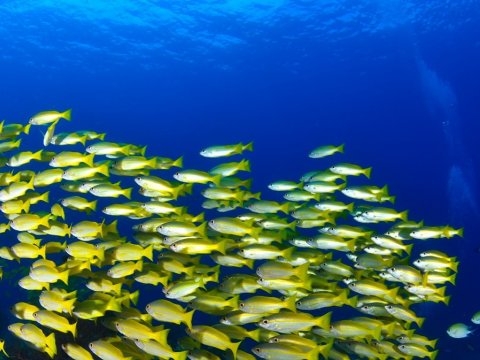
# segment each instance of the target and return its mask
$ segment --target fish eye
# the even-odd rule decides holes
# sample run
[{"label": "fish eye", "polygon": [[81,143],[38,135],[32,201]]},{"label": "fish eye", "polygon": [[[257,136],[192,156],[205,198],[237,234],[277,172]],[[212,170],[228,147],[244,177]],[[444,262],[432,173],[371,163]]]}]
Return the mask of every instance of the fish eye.
[{"label": "fish eye", "polygon": [[264,324],[268,324],[268,319],[267,321],[266,319],[261,322]]},{"label": "fish eye", "polygon": [[297,301],[296,305],[299,306],[303,303],[301,301]]},{"label": "fish eye", "polygon": [[93,343],[89,343],[89,348],[92,349],[93,349]]},{"label": "fish eye", "polygon": [[179,172],[177,172],[173,175],[178,176],[179,174]]},{"label": "fish eye", "polygon": [[391,310],[392,308],[392,306],[391,305],[387,305],[386,308]]},{"label": "fish eye", "polygon": [[397,268],[393,267],[392,266],[391,271],[396,271],[396,269]]},{"label": "fish eye", "polygon": [[260,348],[255,348],[256,353],[257,352],[260,352]]},{"label": "fish eye", "polygon": [[242,309],[245,305],[244,303],[240,303],[239,305]]}]

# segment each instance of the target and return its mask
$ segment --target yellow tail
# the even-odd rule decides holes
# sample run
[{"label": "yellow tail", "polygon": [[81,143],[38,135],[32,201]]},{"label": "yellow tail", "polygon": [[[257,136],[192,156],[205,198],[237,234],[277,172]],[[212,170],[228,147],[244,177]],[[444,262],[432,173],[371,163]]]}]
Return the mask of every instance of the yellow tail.
[{"label": "yellow tail", "polygon": [[61,117],[68,121],[72,120],[71,119],[71,110],[73,109],[69,109],[67,110],[61,114]]}]

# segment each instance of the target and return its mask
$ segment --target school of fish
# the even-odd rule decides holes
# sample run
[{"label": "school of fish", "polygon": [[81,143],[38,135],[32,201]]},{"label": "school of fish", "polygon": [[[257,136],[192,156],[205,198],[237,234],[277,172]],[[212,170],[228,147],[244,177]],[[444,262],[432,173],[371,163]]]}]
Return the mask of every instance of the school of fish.
[{"label": "school of fish", "polygon": [[[26,124],[0,123],[0,209],[5,219],[0,224],[3,240],[0,256],[12,268],[28,269],[27,275],[11,283],[25,295],[10,309],[19,322],[3,325],[29,347],[52,358],[120,360],[133,359],[309,359],[391,359],[436,358],[436,341],[419,334],[425,319],[416,315],[416,303],[432,302],[448,304],[447,283],[454,285],[458,263],[455,258],[436,250],[411,253],[415,242],[437,241],[463,235],[463,230],[447,226],[432,226],[409,220],[407,211],[395,211],[387,186],[368,185],[372,169],[339,161],[296,179],[274,181],[265,192],[251,193],[250,164],[247,158],[224,162],[223,157],[241,157],[252,149],[252,143],[212,146],[200,151],[200,155],[217,161],[209,171],[183,168],[183,158],[174,159],[146,154],[146,147],[106,141],[105,135],[93,131],[55,132],[61,119],[70,120],[71,110],[63,112],[45,111],[32,116]],[[325,157],[336,159],[344,150],[342,146],[319,146],[308,155],[321,167]],[[32,126],[42,126],[43,142],[36,151],[19,151]],[[108,337],[91,332],[88,344],[78,344],[77,325],[83,321],[106,330]],[[191,213],[189,203],[201,200],[204,213]],[[143,290],[157,297],[140,307]],[[0,350],[8,357],[10,343],[0,340]]]}]

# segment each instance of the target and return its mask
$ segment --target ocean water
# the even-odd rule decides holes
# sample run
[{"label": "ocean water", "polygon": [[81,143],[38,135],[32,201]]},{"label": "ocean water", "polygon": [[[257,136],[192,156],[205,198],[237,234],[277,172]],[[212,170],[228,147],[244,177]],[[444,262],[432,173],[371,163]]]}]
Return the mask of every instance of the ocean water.
[{"label": "ocean water", "polygon": [[[480,2],[463,0],[402,1],[398,0],[323,1],[239,0],[214,1],[200,0],[185,1],[5,0],[0,3],[0,117],[10,122],[25,123],[31,115],[43,110],[72,108],[72,123],[62,125],[66,131],[89,129],[106,133],[112,141],[148,145],[148,153],[175,158],[183,154],[186,168],[207,168],[212,163],[198,155],[199,151],[209,145],[253,141],[255,150],[249,157],[252,165],[253,190],[268,193],[266,186],[277,179],[298,179],[304,172],[329,164],[330,160],[308,159],[308,153],[318,145],[345,143],[346,161],[373,167],[372,182],[379,185],[388,184],[391,193],[397,196],[396,209],[409,209],[411,217],[433,225],[448,224],[466,229],[464,238],[433,240],[421,245],[422,249],[442,249],[459,258],[460,264],[456,287],[446,289],[451,298],[450,305],[430,304],[418,307],[418,314],[427,318],[422,334],[438,339],[439,359],[480,359],[479,334],[463,339],[450,339],[445,331],[454,321],[472,325],[470,316],[480,309],[479,251],[480,195],[480,153],[478,144],[480,109]],[[26,293],[2,282],[1,334],[7,333],[6,326],[16,320],[7,312],[13,301]],[[39,128],[32,128],[32,133],[42,137]],[[11,342],[21,342],[5,334]]]}]

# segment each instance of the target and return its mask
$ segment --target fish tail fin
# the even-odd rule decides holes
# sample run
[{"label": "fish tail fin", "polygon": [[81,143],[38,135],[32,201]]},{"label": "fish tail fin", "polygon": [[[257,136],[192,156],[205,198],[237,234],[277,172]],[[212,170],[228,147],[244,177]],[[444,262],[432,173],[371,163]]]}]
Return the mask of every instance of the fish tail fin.
[{"label": "fish tail fin", "polygon": [[120,295],[121,293],[122,285],[124,285],[120,282],[112,286],[112,290],[117,294]]},{"label": "fish tail fin", "polygon": [[251,228],[250,232],[249,233],[253,238],[258,239],[258,238],[262,231],[262,228]]},{"label": "fish tail fin", "polygon": [[398,293],[399,287],[395,287],[395,288],[390,289],[385,293],[393,299],[395,299],[396,298]]},{"label": "fish tail fin", "polygon": [[32,154],[32,159],[39,160],[41,160],[43,151],[43,149],[41,149],[36,152]]},{"label": "fish tail fin", "polygon": [[34,189],[34,180],[35,176],[32,176],[28,183],[27,184],[27,189],[35,190]]},{"label": "fish tail fin", "polygon": [[[135,263],[135,269],[140,272],[143,270],[143,262],[144,261],[140,260]],[[137,294],[137,298],[138,300],[138,296]],[[133,303],[133,300],[132,301]]]},{"label": "fish tail fin", "polygon": [[243,186],[248,189],[252,188],[251,187],[252,181],[252,179],[247,179],[242,182],[242,186]]},{"label": "fish tail fin", "polygon": [[222,240],[216,244],[217,246],[216,250],[222,254],[225,255],[227,250],[226,251],[227,240]]},{"label": "fish tail fin", "polygon": [[312,291],[312,279],[310,278],[306,278],[306,279],[302,284],[302,288],[306,289],[307,290]]},{"label": "fish tail fin", "polygon": [[430,340],[428,344],[430,346],[433,348],[435,348],[436,345],[438,341],[438,339],[433,339],[435,340]]},{"label": "fish tail fin", "polygon": [[31,128],[32,123],[31,125],[30,123],[26,125],[23,128],[22,132],[27,135],[28,135]]},{"label": "fish tail fin", "polygon": [[330,326],[330,324],[332,312],[329,312],[323,315],[323,316],[316,318],[316,325],[325,330],[328,330]]},{"label": "fish tail fin", "polygon": [[413,249],[413,244],[408,244],[410,245],[406,245],[404,250],[406,254],[410,256],[411,255],[412,247]]},{"label": "fish tail fin", "polygon": [[201,223],[196,229],[198,233],[202,235],[206,235],[207,227],[207,221],[206,223],[205,221]]},{"label": "fish tail fin", "polygon": [[288,297],[285,301],[284,307],[287,309],[292,310],[290,311],[295,312],[297,311],[296,306],[296,297],[294,296]]},{"label": "fish tail fin", "polygon": [[108,177],[109,175],[109,167],[110,163],[111,162],[107,161],[99,167],[98,166],[97,172],[101,174]]},{"label": "fish tail fin", "polygon": [[369,180],[371,176],[372,167],[369,167],[363,170],[365,171],[363,173]]},{"label": "fish tail fin", "polygon": [[61,114],[61,117],[68,121],[72,120],[71,119],[71,110],[73,109],[69,109],[65,111]]},{"label": "fish tail fin", "polygon": [[167,342],[168,332],[169,334],[170,329],[163,329],[153,333],[153,336],[156,341],[162,344],[166,344]]},{"label": "fish tail fin", "polygon": [[182,321],[190,330],[192,327],[192,322],[193,316],[195,312],[195,310],[191,310],[193,311],[187,312],[185,313],[182,320],[184,321]]},{"label": "fish tail fin", "polygon": [[292,205],[288,202],[287,202],[283,204],[282,204],[279,209],[279,211],[280,211],[286,214],[289,214],[291,206]]},{"label": "fish tail fin", "polygon": [[304,355],[306,360],[315,360],[319,359],[319,348],[312,348],[308,353]]},{"label": "fish tail fin", "polygon": [[28,213],[30,208],[30,202],[29,200],[25,200],[22,205],[21,207],[21,211],[24,211],[22,212]]},{"label": "fish tail fin", "polygon": [[147,258],[148,260],[153,261],[153,245],[151,244],[144,248],[143,255],[143,256]]},{"label": "fish tail fin", "polygon": [[189,353],[189,351],[182,351],[180,352],[172,352],[168,355],[174,360],[187,360]]},{"label": "fish tail fin", "polygon": [[236,356],[241,343],[242,343],[242,341],[238,341],[240,342],[234,343],[232,342],[229,348],[232,352],[233,354],[235,360],[236,358]]},{"label": "fish tail fin", "polygon": [[92,211],[96,211],[97,203],[98,200],[95,200],[91,202],[88,205],[88,210]]},{"label": "fish tail fin", "polygon": [[228,306],[234,308],[234,309],[238,308],[239,295],[235,295],[235,296],[228,300]]},{"label": "fish tail fin", "polygon": [[65,271],[60,273],[59,276],[59,280],[60,280],[65,283],[65,285],[69,286],[68,285],[69,271],[68,269],[66,270]]},{"label": "fish tail fin", "polygon": [[254,267],[255,260],[253,259],[245,259],[244,263],[249,269],[253,269]]},{"label": "fish tail fin", "polygon": [[[146,145],[144,146],[139,148],[138,151],[141,156],[145,156],[146,151],[147,147]],[[131,147],[130,146],[129,153],[125,155],[128,155],[130,154]]]},{"label": "fish tail fin", "polygon": [[42,226],[49,227],[49,223],[51,215],[52,214],[48,214],[43,217],[41,219],[40,217],[39,226]]},{"label": "fish tail fin", "polygon": [[455,234],[463,238],[464,236],[464,228],[462,228],[464,227],[460,228],[454,231],[454,235]]},{"label": "fish tail fin", "polygon": [[211,178],[211,180],[215,185],[219,186],[222,179],[222,175],[220,174],[218,175],[216,175]]},{"label": "fish tail fin", "polygon": [[356,239],[351,239],[353,240],[350,240],[346,242],[345,243],[346,247],[352,252],[355,252],[355,249]]},{"label": "fish tail fin", "polygon": [[193,184],[191,183],[189,184],[183,184],[183,189],[186,194],[192,194]]},{"label": "fish tail fin", "polygon": [[253,149],[253,141],[252,141],[248,143],[244,145],[243,144],[242,151],[251,151],[252,153]]},{"label": "fish tail fin", "polygon": [[372,329],[372,337],[376,340],[381,340],[381,335],[382,337],[381,331],[382,333],[382,328],[383,327],[379,326]]},{"label": "fish tail fin", "polygon": [[458,270],[458,268],[459,262],[453,262],[450,267],[453,271],[457,272]]},{"label": "fish tail fin", "polygon": [[183,167],[183,156],[180,156],[179,158],[172,162],[172,167],[176,167],[181,168]]},{"label": "fish tail fin", "polygon": [[445,305],[449,305],[449,304],[451,297],[450,295],[448,296],[443,297],[440,301],[444,303]]},{"label": "fish tail fin", "polygon": [[392,204],[394,204],[396,199],[396,196],[388,196],[387,198],[387,202],[388,201]]},{"label": "fish tail fin", "polygon": [[357,306],[358,300],[358,296],[354,296],[352,297],[348,299],[347,298],[346,304],[353,308],[356,308]]},{"label": "fish tail fin", "polygon": [[342,144],[337,147],[337,151],[340,153],[344,153],[344,148],[345,144]]},{"label": "fish tail fin", "polygon": [[39,248],[39,255],[44,259],[46,259],[46,254],[47,246],[45,245]]},{"label": "fish tail fin", "polygon": [[76,298],[72,298],[74,299],[69,299],[64,301],[64,308],[67,312],[67,313],[71,315],[74,307],[75,306]]},{"label": "fish tail fin", "polygon": [[416,322],[419,328],[421,328],[422,327],[425,320],[425,318],[420,318],[420,317],[416,319]]},{"label": "fish tail fin", "polygon": [[109,233],[118,233],[117,226],[118,220],[115,220],[110,223],[111,224],[105,225],[104,226],[102,222],[102,224],[103,230],[102,235],[105,235]]},{"label": "fish tail fin", "polygon": [[45,341],[46,345],[49,349],[54,350],[56,349],[56,343],[55,334],[53,331],[51,334],[46,337]]},{"label": "fish tail fin", "polygon": [[349,204],[348,204],[346,208],[346,210],[349,210],[347,211],[352,212],[354,208],[354,202],[353,202]]},{"label": "fish tail fin", "polygon": [[447,281],[451,283],[453,285],[455,285],[457,273],[452,274],[451,276],[449,276]]},{"label": "fish tail fin", "polygon": [[406,221],[408,221],[408,210],[406,210],[402,212],[399,215],[401,220]]},{"label": "fish tail fin", "polygon": [[446,286],[443,287],[439,288],[438,287],[437,293],[438,295],[443,296],[445,295]]},{"label": "fish tail fin", "polygon": [[88,141],[88,136],[85,135],[85,136],[80,137],[79,140],[80,143],[85,146],[87,139]]},{"label": "fish tail fin", "polygon": [[75,339],[77,335],[77,322],[76,322],[72,324],[70,324],[69,329],[70,327],[69,331]]},{"label": "fish tail fin", "polygon": [[307,260],[307,262],[301,265],[296,268],[296,275],[300,280],[304,281],[308,275],[308,272],[310,264]]},{"label": "fish tail fin", "polygon": [[248,337],[249,337],[253,340],[257,342],[260,342],[261,330],[262,329],[258,328],[257,329],[249,331],[248,333]]},{"label": "fish tail fin", "polygon": [[329,340],[327,344],[320,345],[317,347],[318,351],[318,353],[322,355],[324,359],[327,359],[331,349],[332,349],[334,342],[333,340]]},{"label": "fish tail fin", "polygon": [[291,223],[287,224],[287,228],[292,230],[295,231],[298,223],[297,220],[292,221]]},{"label": "fish tail fin", "polygon": [[49,201],[49,197],[50,191],[48,191],[44,193],[40,196],[39,201],[44,201],[42,202],[48,203]]},{"label": "fish tail fin", "polygon": [[386,335],[390,337],[394,336],[396,325],[395,321],[394,323],[393,321],[392,323],[385,325],[382,327],[383,333],[388,334]]},{"label": "fish tail fin", "polygon": [[155,169],[157,166],[157,158],[155,157],[153,157],[149,160],[148,160],[146,165],[151,168]]},{"label": "fish tail fin", "polygon": [[45,347],[43,350],[49,357],[53,359],[55,357],[56,353],[56,349],[52,349],[48,347]]},{"label": "fish tail fin", "polygon": [[250,162],[249,160],[245,159],[243,160],[241,160],[239,166],[239,170],[243,170],[244,171],[249,172],[251,171]]},{"label": "fish tail fin", "polygon": [[13,143],[13,148],[17,148],[21,145],[22,139],[19,139]]},{"label": "fish tail fin", "polygon": [[101,247],[99,247],[97,253],[97,255],[96,255],[98,259],[102,262],[105,260],[105,249]]},{"label": "fish tail fin", "polygon": [[294,250],[295,252],[296,247],[292,246],[282,251],[282,255],[285,259],[290,260],[291,260]]},{"label": "fish tail fin", "polygon": [[120,147],[118,152],[126,156],[128,156],[130,153],[132,149],[133,145],[129,144],[125,145]]},{"label": "fish tail fin", "polygon": [[93,154],[89,154],[84,157],[83,162],[84,163],[90,167],[94,167],[93,166],[94,161],[95,153],[91,153]]},{"label": "fish tail fin", "polygon": [[435,358],[436,358],[438,354],[438,350],[434,350],[436,351],[431,352],[429,355],[430,360],[435,360]]},{"label": "fish tail fin", "polygon": [[133,188],[127,188],[123,190],[122,195],[126,197],[126,198],[130,200],[131,199],[131,195],[132,191]]},{"label": "fish tail fin", "polygon": [[122,310],[121,306],[121,302],[118,298],[112,297],[108,302],[105,308],[106,311],[121,312]]}]

